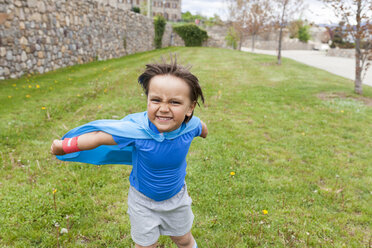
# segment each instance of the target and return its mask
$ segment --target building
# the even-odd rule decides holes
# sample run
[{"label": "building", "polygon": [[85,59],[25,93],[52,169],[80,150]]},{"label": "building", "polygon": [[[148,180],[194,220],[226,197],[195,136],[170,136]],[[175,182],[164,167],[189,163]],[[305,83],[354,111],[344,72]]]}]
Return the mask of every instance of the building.
[{"label": "building", "polygon": [[[169,21],[180,21],[181,19],[181,0],[151,0],[152,4],[151,8],[152,16],[154,16],[159,15],[164,16],[165,19]],[[119,4],[123,4],[127,9],[131,9],[133,7],[140,7],[142,12],[145,8],[147,12],[147,6],[148,0],[118,0]]]}]

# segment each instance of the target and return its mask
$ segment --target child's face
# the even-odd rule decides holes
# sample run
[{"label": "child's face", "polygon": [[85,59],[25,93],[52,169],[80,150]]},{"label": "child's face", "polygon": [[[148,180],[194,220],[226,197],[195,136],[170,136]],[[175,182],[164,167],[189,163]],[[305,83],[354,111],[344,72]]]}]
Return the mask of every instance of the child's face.
[{"label": "child's face", "polygon": [[148,101],[147,108],[149,120],[156,126],[159,132],[169,132],[175,130],[181,126],[186,116],[191,116],[196,104],[195,102],[191,102],[190,95],[190,89],[187,83],[183,80],[177,77],[170,75],[160,75],[153,77],[150,81],[148,95]]}]

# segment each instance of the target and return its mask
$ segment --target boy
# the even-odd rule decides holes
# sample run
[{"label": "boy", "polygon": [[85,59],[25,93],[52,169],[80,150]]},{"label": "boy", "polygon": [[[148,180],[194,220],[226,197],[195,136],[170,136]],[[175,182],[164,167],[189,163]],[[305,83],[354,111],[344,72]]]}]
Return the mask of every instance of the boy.
[{"label": "boy", "polygon": [[168,235],[180,247],[191,248],[198,247],[190,231],[192,226],[194,216],[191,209],[191,199],[188,194],[185,182],[186,168],[186,156],[193,138],[199,136],[206,138],[208,133],[207,126],[198,118],[192,115],[199,98],[204,102],[203,94],[197,78],[187,69],[172,62],[169,64],[148,64],[145,71],[138,79],[147,96],[147,111],[130,115],[119,121],[105,120],[92,122],[72,130],[65,135],[63,140],[55,140],[51,147],[51,152],[61,160],[86,162],[96,164],[118,163],[133,164],[133,168],[130,176],[130,187],[128,197],[128,212],[131,223],[131,235],[137,247],[156,247],[159,235]]}]

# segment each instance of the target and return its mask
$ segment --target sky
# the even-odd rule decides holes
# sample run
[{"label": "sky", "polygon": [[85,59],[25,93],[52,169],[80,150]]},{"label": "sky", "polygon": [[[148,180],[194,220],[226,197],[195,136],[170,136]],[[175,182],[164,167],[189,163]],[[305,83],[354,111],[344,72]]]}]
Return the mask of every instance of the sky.
[{"label": "sky", "polygon": [[[190,11],[193,15],[194,14],[198,13],[208,17],[212,17],[216,13],[225,20],[227,15],[225,0],[182,0],[182,12]],[[300,13],[299,17],[302,19],[306,19],[311,22],[318,24],[325,24],[338,23],[338,20],[333,13],[332,9],[326,7],[324,3],[318,0],[304,0],[305,7],[303,13]]]}]

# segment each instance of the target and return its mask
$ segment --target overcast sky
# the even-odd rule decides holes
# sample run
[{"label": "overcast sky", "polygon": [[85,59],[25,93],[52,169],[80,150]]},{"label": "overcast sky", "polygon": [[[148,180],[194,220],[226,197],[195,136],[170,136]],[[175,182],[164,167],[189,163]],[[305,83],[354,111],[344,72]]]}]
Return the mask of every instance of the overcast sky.
[{"label": "overcast sky", "polygon": [[[216,13],[224,19],[226,19],[227,14],[225,0],[182,0],[182,12],[189,11],[194,14],[198,13],[210,17]],[[321,1],[317,0],[304,0],[305,9],[303,13],[299,13],[299,18],[301,14],[301,19],[306,19],[317,24],[321,23],[325,24],[334,23],[338,23],[338,19],[334,16],[333,11],[325,6]]]}]

